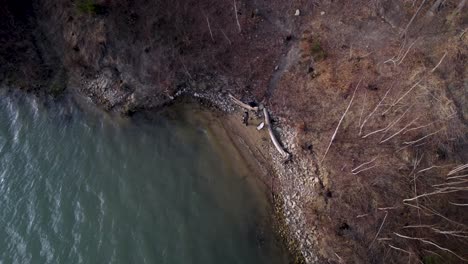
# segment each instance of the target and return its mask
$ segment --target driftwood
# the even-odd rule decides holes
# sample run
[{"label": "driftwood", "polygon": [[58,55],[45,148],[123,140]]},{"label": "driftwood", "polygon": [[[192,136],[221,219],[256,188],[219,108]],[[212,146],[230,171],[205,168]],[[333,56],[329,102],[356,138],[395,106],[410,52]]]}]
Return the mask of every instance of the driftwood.
[{"label": "driftwood", "polygon": [[[275,147],[282,156],[288,159],[290,158],[290,154],[288,153],[283,149],[275,135],[274,135],[269,116],[267,109],[263,107],[263,111],[265,120],[264,125],[266,125],[271,139]],[[259,108],[260,107],[253,107],[249,105],[244,103],[233,96],[233,95],[229,94],[230,99],[237,105],[245,109],[258,112]],[[263,128],[263,123],[257,127],[257,131]]]},{"label": "driftwood", "polygon": [[258,111],[260,109],[257,107],[253,107],[249,105],[244,103],[236,98],[230,94],[229,95],[229,96],[233,102],[239,106],[248,110],[254,111]]},{"label": "driftwood", "polygon": [[257,130],[259,130],[263,129],[263,128],[265,124],[266,123],[262,122],[257,126]]},{"label": "driftwood", "polygon": [[270,137],[274,145],[280,154],[284,157],[289,158],[289,153],[286,152],[281,146],[279,142],[275,136],[273,132],[268,112],[266,108],[263,108],[263,110],[265,121],[265,125],[267,126]]}]

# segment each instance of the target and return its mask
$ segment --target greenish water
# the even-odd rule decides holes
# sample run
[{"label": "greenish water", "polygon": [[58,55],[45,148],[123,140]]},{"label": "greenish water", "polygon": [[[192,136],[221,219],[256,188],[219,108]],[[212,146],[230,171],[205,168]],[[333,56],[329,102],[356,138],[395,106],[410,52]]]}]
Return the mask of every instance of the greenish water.
[{"label": "greenish water", "polygon": [[81,111],[70,102],[44,104],[34,97],[0,92],[0,263],[253,263],[287,263],[287,257],[272,234],[269,206],[264,195],[248,179],[253,178],[242,164],[231,164],[228,159],[238,160],[237,153],[225,150],[220,142],[214,142],[212,132],[204,125],[182,113],[174,112],[169,117],[161,115],[150,120],[142,117],[129,120],[112,118],[102,113]]}]

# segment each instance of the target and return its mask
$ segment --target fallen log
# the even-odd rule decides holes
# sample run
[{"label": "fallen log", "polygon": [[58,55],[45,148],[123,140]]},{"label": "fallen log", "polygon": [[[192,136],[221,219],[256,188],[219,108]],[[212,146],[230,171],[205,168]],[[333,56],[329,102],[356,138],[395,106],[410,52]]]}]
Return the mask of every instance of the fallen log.
[{"label": "fallen log", "polygon": [[265,120],[265,124],[267,127],[271,140],[278,151],[283,157],[288,158],[290,157],[290,154],[285,151],[280,144],[273,132],[268,112],[266,108],[263,108],[263,111]]},{"label": "fallen log", "polygon": [[260,109],[257,107],[253,107],[249,105],[244,103],[233,96],[234,95],[229,94],[229,96],[233,102],[239,106],[248,110],[254,111],[258,111]]}]

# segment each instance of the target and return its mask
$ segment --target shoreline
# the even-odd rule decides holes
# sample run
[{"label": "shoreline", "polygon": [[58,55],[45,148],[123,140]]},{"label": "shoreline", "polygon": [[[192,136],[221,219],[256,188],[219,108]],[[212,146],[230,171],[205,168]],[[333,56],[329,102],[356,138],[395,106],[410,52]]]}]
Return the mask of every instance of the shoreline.
[{"label": "shoreline", "polygon": [[[255,180],[264,187],[268,201],[272,207],[275,234],[287,250],[293,263],[319,263],[318,252],[315,247],[318,243],[313,229],[311,233],[305,228],[306,224],[303,218],[304,214],[298,206],[298,202],[300,190],[286,183],[293,177],[302,178],[309,177],[307,171],[293,163],[284,161],[275,148],[268,134],[266,127],[257,132],[257,125],[264,121],[263,117],[255,115],[251,112],[248,126],[242,125],[242,114],[244,110],[233,104],[227,96],[222,100],[222,95],[205,95],[205,96],[185,94],[186,95],[174,99],[171,103],[154,111],[165,111],[170,108],[179,106],[191,108],[196,111],[201,111],[213,118],[215,123],[207,124],[211,126],[221,125],[215,129],[214,133],[226,133],[230,142],[251,170]],[[294,147],[292,142],[294,133],[290,127],[280,127],[276,125],[274,129],[279,135],[285,147],[290,150]]]},{"label": "shoreline", "polygon": [[[286,164],[283,157],[281,157],[271,141],[266,127],[257,132],[257,125],[263,122],[263,118],[254,117],[246,128],[241,121],[241,116],[243,111],[236,110],[228,113],[222,113],[221,117],[225,118],[224,129],[231,136],[231,141],[242,155],[247,157],[251,157],[251,166],[256,166],[257,178],[265,185],[269,192],[268,198],[273,208],[273,216],[275,220],[274,230],[287,248],[292,259],[293,263],[316,263],[318,260],[311,247],[302,241],[311,240],[302,226],[300,217],[302,213],[290,196],[294,196],[294,192],[288,193],[287,187],[280,178],[293,177],[297,177],[292,173],[288,173],[287,170],[291,170],[292,164]],[[286,141],[285,135],[281,135],[281,138]],[[306,236],[306,240],[301,238]]]},{"label": "shoreline", "polygon": [[[235,149],[242,157],[244,163],[256,173],[252,173],[257,185],[263,185],[266,197],[273,210],[272,215],[275,233],[282,245],[284,245],[294,263],[319,263],[319,256],[317,248],[316,228],[310,232],[306,227],[303,211],[298,207],[300,196],[304,196],[302,188],[298,189],[293,186],[298,181],[291,181],[291,177],[310,182],[309,170],[304,165],[308,161],[302,160],[297,161],[304,166],[299,166],[293,162],[285,163],[283,158],[278,153],[270,139],[266,127],[258,132],[256,128],[259,123],[264,121],[263,117],[254,115],[250,112],[249,126],[243,125],[241,117],[244,110],[232,102],[225,93],[208,92],[202,93],[187,89],[157,107],[139,109],[130,113],[126,112],[110,111],[99,107],[85,97],[77,93],[69,94],[73,99],[109,114],[131,118],[139,113],[148,114],[163,113],[177,107],[186,107],[208,116],[213,121],[219,125],[213,132],[218,134],[225,133]],[[277,124],[273,127],[284,147],[290,151],[294,149],[294,133],[292,128],[284,126],[280,128]],[[214,124],[210,122],[206,122],[212,129]],[[270,118],[275,118],[274,113],[270,113]]]}]

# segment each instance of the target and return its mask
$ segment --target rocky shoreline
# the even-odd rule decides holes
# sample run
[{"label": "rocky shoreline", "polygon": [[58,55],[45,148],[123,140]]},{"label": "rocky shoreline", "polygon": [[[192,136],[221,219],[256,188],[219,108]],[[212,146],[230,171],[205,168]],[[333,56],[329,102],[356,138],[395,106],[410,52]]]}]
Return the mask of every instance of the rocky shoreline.
[{"label": "rocky shoreline", "polygon": [[[307,162],[294,155],[297,150],[294,144],[295,130],[274,117],[275,123],[274,130],[282,142],[284,147],[292,154],[293,162],[285,160],[274,147],[269,138],[263,138],[265,144],[252,145],[259,141],[247,139],[254,136],[238,131],[245,129],[241,123],[241,116],[245,109],[241,108],[234,104],[228,95],[185,91],[179,94],[180,98],[188,97],[194,99],[203,107],[210,111],[221,111],[220,122],[226,122],[226,130],[241,138],[242,143],[237,142],[238,148],[257,149],[261,153],[249,151],[250,156],[268,172],[258,176],[272,191],[272,202],[275,210],[276,226],[278,234],[287,246],[295,263],[321,263],[321,259],[318,254],[317,227],[310,229],[306,226],[304,211],[300,207],[300,199],[313,195],[307,187],[309,183],[317,186],[321,184],[308,168]],[[263,119],[259,110],[258,116],[251,112],[254,117],[250,120],[252,126],[257,126]],[[175,97],[173,102],[178,103],[179,98]]]},{"label": "rocky shoreline", "polygon": [[[292,259],[293,263],[323,263],[318,253],[317,227],[308,230],[304,217],[304,213],[300,206],[299,199],[312,195],[306,187],[309,182],[315,186],[321,184],[308,168],[307,162],[294,155],[296,148],[294,141],[295,133],[294,129],[286,125],[275,117],[276,123],[274,129],[285,147],[293,156],[295,162],[286,161],[274,147],[269,138],[262,138],[266,144],[253,145],[260,142],[247,137],[259,137],[261,132],[254,136],[250,134],[244,134],[239,130],[246,130],[241,121],[242,112],[246,111],[232,102],[227,93],[218,93],[198,91],[189,89],[185,89],[177,93],[164,104],[157,108],[145,109],[138,109],[142,111],[161,111],[178,104],[190,104],[194,102],[207,111],[219,113],[217,117],[221,123],[225,123],[225,131],[233,137],[232,141],[238,149],[243,148],[243,155],[250,159],[255,159],[254,163],[265,171],[256,177],[272,191],[270,200],[274,208],[275,228],[278,236],[286,246]],[[258,113],[251,112],[251,126],[255,127],[264,119],[259,110]],[[259,152],[250,151],[256,148]],[[274,116],[274,112],[269,114]],[[298,164],[302,164],[301,168]]]}]

